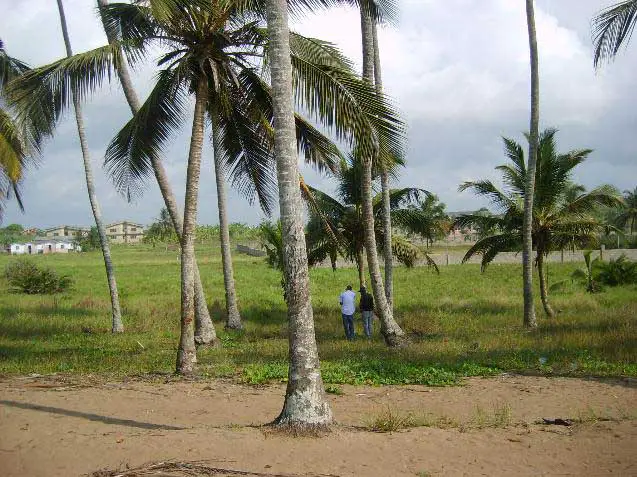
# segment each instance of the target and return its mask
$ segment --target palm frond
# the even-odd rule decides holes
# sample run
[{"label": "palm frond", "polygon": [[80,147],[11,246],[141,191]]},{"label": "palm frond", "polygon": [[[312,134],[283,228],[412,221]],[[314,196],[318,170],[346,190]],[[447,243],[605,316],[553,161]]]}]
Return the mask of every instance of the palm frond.
[{"label": "palm frond", "polygon": [[58,121],[72,104],[72,98],[74,90],[81,101],[102,85],[105,80],[110,81],[123,58],[121,53],[122,43],[116,43],[61,59],[51,64],[30,70],[7,85],[7,95],[10,105],[16,112],[17,120],[28,125],[28,134],[32,137],[34,143],[39,144],[43,138],[51,135]]},{"label": "palm frond", "polygon": [[[299,34],[291,45],[291,56],[293,68],[293,79],[296,102],[336,135],[338,139],[350,145],[356,144],[362,155],[376,156],[382,142],[390,155],[400,158],[404,156],[404,125],[398,114],[392,109],[388,98],[377,93],[373,86],[359,78],[355,72],[346,65],[334,66],[338,59],[333,47],[325,47],[321,49],[321,44],[311,39],[302,40]],[[317,48],[322,54],[316,53]]]},{"label": "palm frond", "polygon": [[152,160],[159,158],[160,152],[172,133],[181,126],[186,105],[184,82],[179,70],[162,70],[158,73],[156,85],[145,102],[135,116],[124,126],[107,147],[104,166],[118,191],[126,196],[129,200],[141,194],[145,179],[152,174]]},{"label": "palm frond", "polygon": [[276,204],[278,190],[277,185],[275,161],[273,156],[272,139],[267,129],[263,128],[262,123],[252,121],[245,101],[237,97],[234,101],[230,101],[228,105],[230,109],[219,117],[220,135],[232,184],[251,204],[257,198],[261,208],[267,216],[271,214]]},{"label": "palm frond", "polygon": [[611,60],[616,56],[622,46],[630,40],[637,20],[637,0],[625,0],[609,7],[601,11],[592,21],[592,33],[594,48],[594,67],[598,68],[602,62]]},{"label": "palm frond", "polygon": [[478,181],[467,181],[460,185],[458,189],[461,193],[466,190],[470,190],[477,195],[487,197],[493,205],[503,210],[507,210],[513,208],[519,208],[520,204],[514,198],[509,196],[498,188],[489,180],[480,180]]},{"label": "palm frond", "polygon": [[521,245],[521,235],[506,233],[492,235],[481,239],[468,250],[462,260],[463,264],[475,255],[482,255],[481,266],[481,270],[484,271],[491,261],[502,251],[517,250]]}]

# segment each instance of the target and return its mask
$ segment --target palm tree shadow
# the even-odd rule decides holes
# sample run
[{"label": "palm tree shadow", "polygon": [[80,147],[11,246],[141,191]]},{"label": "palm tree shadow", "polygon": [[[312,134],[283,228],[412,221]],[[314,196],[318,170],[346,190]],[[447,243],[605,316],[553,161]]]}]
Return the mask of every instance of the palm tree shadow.
[{"label": "palm tree shadow", "polygon": [[92,421],[102,422],[106,424],[119,425],[149,430],[182,430],[186,428],[182,427],[150,423],[126,419],[123,419],[67,409],[22,402],[7,400],[0,400],[0,404],[11,407],[23,409],[32,410],[86,419]]}]

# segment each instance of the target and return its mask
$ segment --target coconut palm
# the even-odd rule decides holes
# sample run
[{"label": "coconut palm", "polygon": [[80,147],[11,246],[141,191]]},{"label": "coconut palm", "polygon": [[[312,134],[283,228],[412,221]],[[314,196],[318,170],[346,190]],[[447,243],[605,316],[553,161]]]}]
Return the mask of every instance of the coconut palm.
[{"label": "coconut palm", "polygon": [[[542,303],[547,316],[555,316],[548,301],[544,259],[549,252],[562,249],[572,243],[583,247],[595,245],[603,224],[594,214],[599,206],[616,206],[619,202],[619,195],[613,187],[605,185],[573,196],[570,179],[574,168],[585,160],[592,151],[588,149],[576,150],[561,154],[556,151],[555,129],[547,129],[539,136],[537,167],[535,173],[536,188],[533,205],[533,225],[532,229],[533,245],[536,251],[535,260],[538,270]],[[502,173],[505,189],[499,189],[489,180],[466,182],[459,187],[461,191],[470,190],[478,195],[488,197],[501,214],[491,216],[463,215],[456,219],[457,225],[464,226],[489,223],[497,232],[478,241],[464,256],[463,263],[476,254],[482,254],[482,270],[502,251],[519,251],[522,245],[524,229],[524,202],[528,171],[521,145],[510,139],[504,138],[505,153],[510,162],[495,168]]]},{"label": "coconut palm", "polygon": [[[152,156],[151,165],[166,207],[161,212],[166,225],[171,225],[178,238],[181,236],[183,221],[173,191],[162,163],[158,156]],[[210,316],[198,267],[195,261],[194,271],[195,275],[195,341],[199,344],[209,344],[216,342],[216,332]],[[123,56],[121,61],[117,64],[116,71],[126,99],[133,115],[139,111],[141,104],[132,82],[128,65]],[[118,31],[108,27],[108,23],[103,17],[102,21],[109,43],[113,48],[117,48]],[[96,0],[100,11],[108,6],[108,0]]]},{"label": "coconut palm", "polygon": [[637,20],[637,0],[627,0],[614,4],[598,13],[592,20],[592,32],[594,48],[594,67],[596,68],[600,66],[602,62],[611,60],[616,56],[622,46],[630,40]]},{"label": "coconut palm", "polygon": [[[209,8],[158,1],[149,6],[121,4],[112,4],[100,11],[110,27],[119,31],[120,39],[116,47],[109,45],[44,67],[19,85],[17,102],[27,111],[38,100],[43,83],[63,99],[68,83],[80,82],[85,95],[90,86],[100,84],[122,60],[121,49],[135,62],[143,48],[155,43],[173,48],[160,57],[157,83],[146,102],[117,136],[107,151],[107,164],[116,182],[129,194],[134,194],[150,169],[151,158],[159,153],[171,132],[181,124],[187,95],[192,92],[198,99],[195,110],[214,123],[218,122],[227,166],[240,190],[257,195],[263,208],[274,196],[271,149],[273,112],[270,88],[251,63],[269,54],[267,31],[251,20],[255,15],[236,6],[241,3],[213,2],[205,2]],[[349,62],[332,46],[318,40],[292,35],[291,44],[298,104],[334,131],[338,139],[350,144],[355,141],[371,152],[373,148],[372,129],[389,144],[400,143],[401,124],[382,98],[375,94],[372,88],[356,78]],[[199,140],[204,123],[197,115],[193,124],[185,213],[182,243],[182,346],[178,368],[185,373],[192,371],[195,347],[183,348],[190,339],[190,315],[192,294],[190,285],[193,227],[201,150]],[[338,158],[336,147],[306,121],[297,116],[297,143],[308,161],[327,163],[330,157]],[[53,102],[53,116],[59,117],[62,101]]]},{"label": "coconut palm", "polygon": [[[72,101],[74,108],[76,121],[82,154],[88,194],[94,218],[98,232],[105,265],[111,300],[112,316],[112,333],[120,333],[124,331],[124,327],[122,321],[117,285],[110,252],[110,248],[106,234],[100,208],[96,194],[89,149],[85,134],[83,117],[80,103],[76,89],[72,85],[71,89]],[[57,0],[62,30],[67,56],[72,57],[73,55],[64,13],[62,0]]]},{"label": "coconut palm", "polygon": [[[388,250],[392,249],[392,228],[391,209],[390,186],[390,170],[393,165],[380,161],[379,165],[381,182],[381,189],[383,209],[382,219],[385,232],[383,239],[383,250]],[[373,53],[373,66],[375,87],[379,93],[382,93],[382,73],[380,55],[380,50],[378,36],[378,22],[372,18],[371,22],[363,21],[362,26],[362,34],[368,37],[371,33]],[[389,306],[393,311],[393,253],[384,253],[385,271],[385,293]],[[363,39],[364,49],[364,57],[369,44],[369,38]],[[385,4],[384,8],[387,9],[389,6]],[[368,5],[369,10],[373,5]],[[392,4],[391,8],[396,8]],[[360,14],[365,14],[362,10]]]},{"label": "coconut palm", "polygon": [[303,214],[296,153],[293,146],[295,135],[294,112],[292,99],[293,73],[290,57],[290,39],[288,25],[286,0],[267,0],[267,25],[271,40],[270,70],[272,79],[275,132],[275,147],[283,248],[285,295],[288,308],[289,336],[289,367],[287,388],[283,408],[275,422],[279,425],[294,427],[326,427],[332,422],[332,413],[326,397],[321,376],[314,329],[313,311],[311,303],[307,257],[303,227]]},{"label": "coconut palm", "polygon": [[[311,265],[321,262],[329,258],[334,269],[338,253],[355,262],[358,270],[360,286],[365,286],[363,252],[365,242],[363,229],[362,198],[360,187],[360,178],[362,174],[362,164],[350,158],[349,164],[345,161],[334,175],[337,181],[337,198],[332,197],[326,193],[304,184],[302,188],[309,210],[309,221],[307,227],[308,260]],[[428,191],[416,188],[390,189],[390,206],[395,226],[406,232],[421,235],[430,229],[430,224],[426,215],[419,206],[421,201],[431,195]],[[394,236],[389,253],[406,266],[413,266],[416,260],[422,256],[431,264],[435,265],[426,253],[422,253],[417,247],[404,237]],[[381,219],[384,213],[382,192],[375,195],[372,200],[375,220],[375,232],[377,243],[384,247],[386,230]]]},{"label": "coconut palm", "polygon": [[[367,153],[357,150],[356,155],[362,164],[361,184],[362,200],[363,227],[369,272],[373,291],[376,298],[376,306],[381,324],[381,331],[388,346],[395,347],[403,346],[407,342],[405,333],[394,319],[391,300],[391,290],[387,293],[381,277],[380,268],[378,259],[372,200],[372,180],[374,163],[382,168],[387,166],[390,162],[389,158],[402,158],[402,149],[393,150],[378,137],[377,146],[372,153]],[[375,3],[371,1],[361,2],[360,8],[363,70],[363,79],[374,85],[374,36],[373,27],[374,19],[371,11]],[[388,221],[388,230],[391,234],[390,212],[386,212],[385,216]],[[389,179],[385,178],[384,183],[388,191]],[[387,256],[387,262],[391,262],[391,257]],[[389,277],[391,282],[391,271]]]},{"label": "coconut palm", "polygon": [[622,206],[618,215],[615,220],[617,226],[626,229],[630,224],[630,234],[632,235],[635,231],[635,227],[637,223],[637,187],[632,191],[626,189],[623,193],[624,197]]},{"label": "coconut palm", "polygon": [[526,13],[530,53],[531,87],[530,123],[528,160],[526,180],[524,200],[523,237],[522,257],[523,273],[523,294],[524,304],[523,321],[525,327],[532,328],[537,327],[533,295],[532,244],[533,202],[536,176],[535,171],[537,162],[539,129],[539,63],[534,8],[534,0],[526,0]]}]

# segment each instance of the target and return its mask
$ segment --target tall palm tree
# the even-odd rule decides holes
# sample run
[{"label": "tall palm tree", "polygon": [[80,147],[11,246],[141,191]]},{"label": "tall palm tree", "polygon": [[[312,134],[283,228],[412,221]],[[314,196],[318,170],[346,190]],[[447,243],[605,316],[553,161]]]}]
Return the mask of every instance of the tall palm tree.
[{"label": "tall palm tree", "polygon": [[622,46],[629,41],[631,37],[637,22],[637,0],[624,0],[605,9],[598,13],[592,20],[592,32],[594,48],[594,67],[596,68],[600,66],[602,62],[614,59]]},{"label": "tall palm tree", "polygon": [[[378,137],[375,150],[372,154],[361,154],[359,150],[356,152],[362,163],[361,187],[362,197],[362,206],[365,246],[370,277],[373,291],[376,298],[376,306],[381,324],[381,331],[388,346],[393,347],[404,346],[407,341],[405,333],[394,319],[391,303],[388,299],[382,279],[378,260],[372,200],[372,188],[373,164],[378,157],[387,158],[385,154],[379,156],[379,151],[387,147]],[[372,2],[361,2],[360,14],[361,18],[361,27],[363,70],[363,79],[372,84],[374,83],[374,46],[373,31]],[[402,157],[401,152],[394,157]]]},{"label": "tall palm tree", "polygon": [[[591,246],[596,243],[599,232],[603,230],[604,223],[594,214],[599,206],[616,206],[620,199],[616,190],[609,186],[601,186],[587,192],[574,188],[570,180],[574,168],[585,160],[592,151],[588,149],[574,150],[560,155],[556,149],[555,139],[556,129],[547,129],[539,136],[537,167],[535,173],[536,190],[534,197],[532,235],[536,252],[535,259],[539,275],[541,298],[546,314],[550,317],[555,315],[549,303],[544,263],[544,259],[552,250],[560,250],[569,245]],[[461,227],[482,225],[497,231],[481,239],[464,255],[463,263],[476,254],[482,254],[482,266],[483,270],[501,251],[518,251],[522,245],[524,233],[524,200],[526,192],[527,175],[531,173],[526,165],[522,146],[510,139],[504,138],[505,153],[510,162],[495,168],[502,173],[505,190],[498,189],[490,180],[466,182],[460,186],[460,190],[470,190],[479,195],[488,197],[499,210],[500,214],[487,216],[478,214],[469,214],[458,217],[455,222]]]},{"label": "tall palm tree", "polygon": [[526,0],[526,12],[530,53],[531,85],[531,104],[528,163],[527,168],[529,172],[526,176],[527,183],[525,187],[524,204],[522,263],[523,271],[523,294],[524,304],[523,325],[529,328],[537,328],[537,323],[533,298],[533,290],[532,286],[533,276],[532,254],[533,250],[532,234],[533,212],[533,202],[535,183],[535,173],[537,158],[539,127],[539,63],[534,8],[534,0]]},{"label": "tall palm tree", "polygon": [[[383,209],[382,220],[385,232],[383,238],[383,250],[392,250],[392,225],[391,210],[390,187],[390,171],[391,165],[384,164],[381,160],[380,166],[381,188]],[[382,74],[378,34],[378,21],[371,21],[371,31],[374,56],[374,78],[377,91],[382,94],[383,87],[382,82]],[[389,307],[393,310],[393,253],[384,253],[385,271],[385,292]]]},{"label": "tall palm tree", "polygon": [[[341,167],[334,175],[337,180],[337,198],[332,197],[326,193],[306,185],[302,188],[309,210],[309,219],[307,230],[308,261],[310,265],[321,262],[328,258],[332,261],[332,267],[336,269],[336,258],[339,253],[346,258],[355,262],[359,273],[359,286],[365,286],[363,257],[364,239],[362,209],[362,200],[360,189],[361,163],[351,160],[349,164],[344,162]],[[421,210],[419,206],[421,199],[431,196],[429,192],[419,188],[402,188],[390,190],[390,207],[397,227],[406,232],[419,235],[429,228],[428,218]],[[413,266],[416,260],[422,256],[435,267],[434,263],[427,254],[422,254],[419,249],[404,237],[394,236],[388,252],[384,250],[386,229],[380,220],[384,213],[382,192],[372,198],[375,221],[377,243],[382,244],[383,253],[393,255],[406,266]]]},{"label": "tall palm tree", "polygon": [[[120,47],[132,62],[141,55],[140,49],[156,43],[173,48],[159,58],[159,65],[165,68],[159,72],[157,83],[146,102],[115,138],[107,150],[106,163],[115,182],[128,194],[135,194],[150,170],[151,158],[159,153],[170,135],[181,124],[187,95],[205,87],[204,115],[219,122],[226,161],[235,185],[247,195],[257,196],[262,207],[267,209],[275,194],[276,184],[272,179],[273,159],[271,151],[273,115],[271,89],[251,63],[270,53],[267,31],[252,19],[259,14],[239,8],[242,2],[232,3],[205,0],[207,8],[161,0],[155,0],[150,6],[122,4],[112,4],[101,11],[110,26],[120,32],[119,48],[108,45],[41,68],[17,85],[16,102],[27,112],[34,104],[40,104],[41,90],[53,92],[60,100],[51,102],[52,116],[59,117],[69,84],[81,84],[79,91],[85,94],[94,85],[99,85],[122,59]],[[372,131],[389,144],[400,143],[402,124],[388,106],[386,99],[375,94],[373,88],[356,77],[350,63],[330,44],[292,34],[291,45],[297,103],[334,132],[337,138],[347,144],[358,143],[363,150],[372,151]],[[296,115],[296,143],[307,161],[317,164],[329,164],[340,157],[335,146],[306,121]],[[182,316],[183,334],[188,338],[190,323],[188,317],[189,297],[185,296]],[[198,168],[190,169],[189,201],[193,200]],[[179,371],[192,371],[193,348],[179,354],[190,358],[191,366],[179,364]],[[199,146],[195,141],[190,158],[198,164],[200,156]],[[186,220],[184,216],[183,245],[187,245]],[[193,140],[198,138],[200,126],[198,122]],[[182,246],[182,255],[193,252]],[[193,214],[191,202],[185,210]],[[188,258],[181,266],[188,268]]]},{"label": "tall palm tree", "polygon": [[623,191],[624,198],[621,211],[615,220],[617,225],[623,229],[625,229],[630,223],[630,231],[631,235],[635,232],[637,223],[637,186],[633,191],[627,190]]},{"label": "tall palm tree", "polygon": [[[99,204],[96,195],[89,149],[85,134],[83,118],[80,103],[77,92],[72,86],[72,98],[83,160],[88,194],[94,218],[100,239],[100,243],[104,260],[110,293],[112,313],[112,333],[120,333],[124,331],[122,319],[116,280],[110,252],[110,248],[106,234]],[[57,0],[61,25],[67,56],[67,57],[73,57],[62,1],[62,0]]]},{"label": "tall palm tree", "polygon": [[[210,316],[198,267],[195,261],[194,269],[195,277],[195,341],[199,344],[216,343],[216,332]],[[183,225],[183,221],[178,207],[176,198],[174,194],[167,175],[159,156],[153,155],[151,159],[151,165],[161,193],[166,209],[162,209],[162,214],[166,211],[178,238],[181,239]],[[132,82],[127,61],[123,56],[121,61],[116,65],[116,71],[126,99],[133,115],[137,114],[141,107],[141,103]],[[110,45],[119,50],[118,41],[118,31],[109,27],[106,18],[102,17],[102,23]],[[108,6],[108,0],[97,0],[100,11]]]},{"label": "tall palm tree", "polygon": [[271,41],[270,69],[272,81],[275,134],[275,148],[279,194],[280,213],[283,235],[283,252],[289,328],[289,366],[288,381],[283,409],[275,422],[280,425],[298,427],[313,426],[328,426],[332,420],[332,413],[326,397],[320,371],[319,359],[315,336],[313,313],[310,294],[308,267],[303,226],[303,213],[296,154],[294,148],[295,132],[292,83],[293,79],[292,66],[290,62],[290,42],[287,15],[287,0],[267,0],[267,23]]}]

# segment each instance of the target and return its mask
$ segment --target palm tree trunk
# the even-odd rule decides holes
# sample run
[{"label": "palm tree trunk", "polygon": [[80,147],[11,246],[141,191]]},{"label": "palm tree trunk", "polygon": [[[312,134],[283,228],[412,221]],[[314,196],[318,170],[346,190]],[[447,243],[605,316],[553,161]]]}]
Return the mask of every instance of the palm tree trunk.
[{"label": "palm tree trunk", "polygon": [[307,257],[303,218],[303,205],[299,187],[299,174],[297,165],[296,134],[294,117],[289,37],[286,0],[267,0],[267,23],[270,39],[270,64],[275,132],[275,147],[279,196],[280,216],[282,232],[284,268],[289,327],[289,362],[288,381],[283,409],[275,421],[278,425],[303,428],[328,426],[332,420],[332,413],[324,391],[315,336],[313,313],[311,302]]},{"label": "palm tree trunk", "polygon": [[[393,310],[393,264],[392,241],[392,230],[391,209],[390,192],[389,173],[386,164],[381,164],[380,172],[381,178],[381,188],[383,219],[383,227],[384,233],[383,238],[383,242],[385,269],[385,293],[389,307]],[[376,90],[380,94],[382,94],[382,79],[377,22],[371,22],[374,54],[374,74]]]},{"label": "palm tree trunk", "polygon": [[535,185],[535,175],[537,159],[539,128],[539,80],[538,53],[533,0],[526,0],[526,8],[528,32],[530,49],[531,81],[531,112],[529,142],[529,152],[524,200],[523,239],[523,282],[524,312],[523,323],[525,327],[532,328],[537,327],[537,323],[533,298],[533,288],[532,281],[533,272],[532,255],[533,245],[532,241],[533,207],[533,201]]},{"label": "palm tree trunk", "polygon": [[[195,340],[197,344],[219,344],[207,305],[206,299],[197,264],[195,262]],[[151,162],[156,179],[177,236],[181,241],[183,223],[176,199],[171,187],[165,170],[159,158],[153,155]],[[141,103],[134,89],[129,70],[125,58],[122,58],[122,62],[116,70],[125,96],[133,115],[139,111]],[[116,39],[105,27],[106,34],[110,44],[115,43]],[[108,0],[97,0],[98,6],[102,9],[108,5]]]},{"label": "palm tree trunk", "polygon": [[[372,198],[372,157],[362,157],[361,193],[362,197],[362,211],[365,246],[367,253],[367,260],[372,287],[376,301],[376,306],[381,324],[381,331],[388,346],[392,347],[403,346],[407,341],[405,334],[394,319],[392,310],[387,300],[383,284],[377,255]],[[361,8],[361,24],[363,55],[363,78],[370,82],[374,82],[373,63],[373,42],[372,21],[370,15]]]},{"label": "palm tree trunk", "polygon": [[545,273],[544,254],[539,252],[538,251],[537,258],[537,264],[540,283],[540,289],[541,299],[545,312],[549,318],[553,318],[556,315],[549,303],[548,300],[547,279]]},{"label": "palm tree trunk", "polygon": [[356,252],[356,262],[358,270],[359,282],[360,287],[366,286],[365,275],[364,252],[364,248],[362,248]]},{"label": "palm tree trunk", "polygon": [[222,162],[223,158],[219,133],[218,119],[214,110],[211,114],[211,122],[213,141],[215,178],[216,182],[220,237],[221,250],[227,313],[226,324],[226,329],[242,329],[242,322],[238,307],[236,295],[229,233],[229,227],[227,215],[226,192],[226,187]]},{"label": "palm tree trunk", "polygon": [[177,362],[177,374],[192,374],[196,360],[196,353],[194,337],[194,290],[195,262],[194,245],[197,213],[201,157],[204,138],[204,124],[207,101],[207,84],[205,78],[199,80],[196,88],[195,99],[195,106],[187,170],[183,228],[181,242],[181,334]]},{"label": "palm tree trunk", "polygon": [[[112,312],[112,333],[120,333],[124,331],[121,314],[117,285],[111,257],[109,244],[102,219],[100,207],[96,195],[89,149],[86,139],[82,114],[77,92],[73,90],[72,95],[78,132],[82,153],[88,194],[94,218],[98,232],[103,256],[110,293]],[[57,0],[61,26],[65,44],[67,56],[70,57],[73,55],[67,28],[62,0]]]}]

